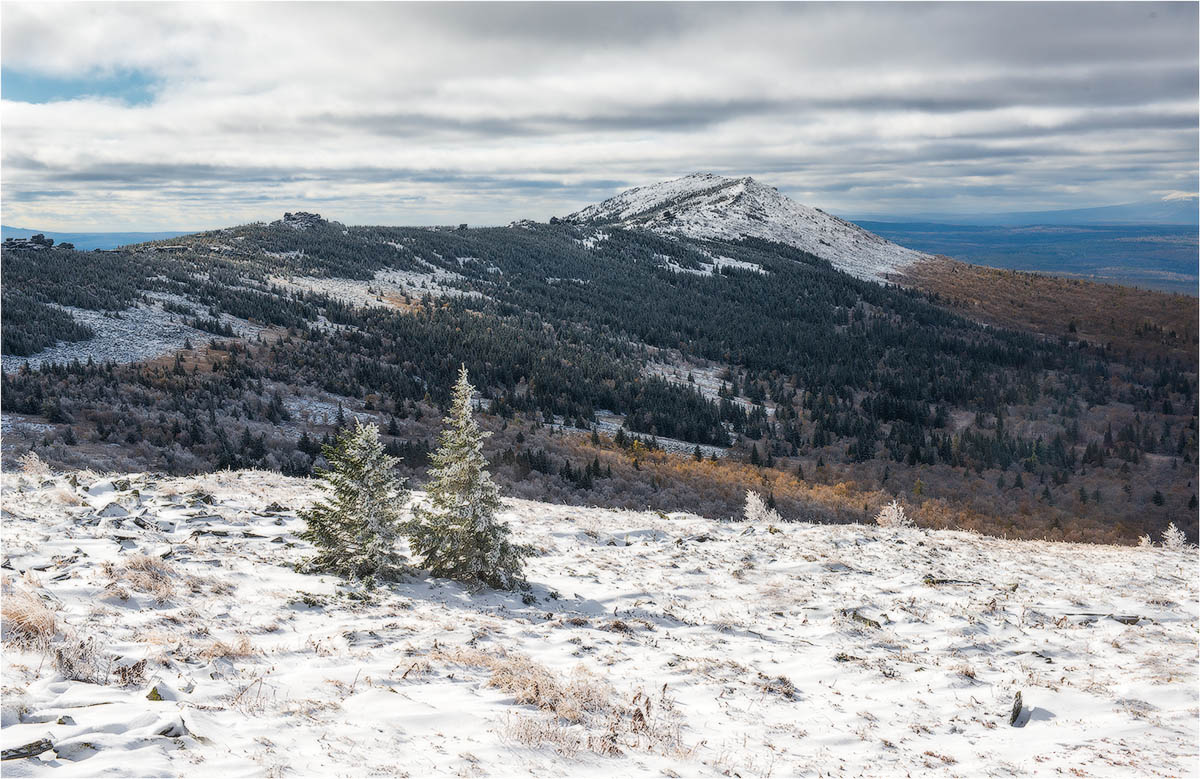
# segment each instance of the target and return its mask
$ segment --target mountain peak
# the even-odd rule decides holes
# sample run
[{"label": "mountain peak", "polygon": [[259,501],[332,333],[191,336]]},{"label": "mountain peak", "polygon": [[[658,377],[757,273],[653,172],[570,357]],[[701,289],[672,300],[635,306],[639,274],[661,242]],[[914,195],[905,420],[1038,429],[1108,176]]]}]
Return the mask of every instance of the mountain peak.
[{"label": "mountain peak", "polygon": [[704,239],[727,240],[755,237],[790,245],[832,262],[834,266],[860,278],[880,280],[906,266],[931,256],[899,246],[852,223],[796,201],[751,177],[730,178],[699,171],[683,177],[631,189],[565,217],[568,222],[597,225],[608,224]]}]

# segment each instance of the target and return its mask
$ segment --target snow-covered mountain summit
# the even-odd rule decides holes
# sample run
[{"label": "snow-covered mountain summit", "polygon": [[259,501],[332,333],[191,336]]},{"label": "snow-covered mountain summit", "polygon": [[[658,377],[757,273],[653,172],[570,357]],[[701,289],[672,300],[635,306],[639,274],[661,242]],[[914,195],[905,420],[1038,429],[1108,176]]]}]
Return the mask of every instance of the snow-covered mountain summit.
[{"label": "snow-covered mountain summit", "polygon": [[725,239],[756,237],[790,245],[830,261],[836,267],[858,277],[878,280],[915,262],[932,258],[928,255],[902,247],[849,222],[815,208],[795,202],[775,189],[748,177],[733,179],[705,173],[696,174],[629,190],[566,217],[567,221],[591,224],[614,224],[703,239]]}]

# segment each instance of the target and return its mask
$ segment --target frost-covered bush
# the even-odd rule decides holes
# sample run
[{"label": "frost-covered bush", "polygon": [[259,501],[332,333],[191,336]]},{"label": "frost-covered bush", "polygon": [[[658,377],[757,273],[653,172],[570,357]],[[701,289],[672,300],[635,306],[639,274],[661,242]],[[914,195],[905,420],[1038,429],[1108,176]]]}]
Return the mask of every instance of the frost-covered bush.
[{"label": "frost-covered bush", "polygon": [[385,577],[401,563],[395,547],[404,526],[403,509],[410,493],[395,473],[397,459],[386,454],[375,427],[357,422],[354,428],[341,433],[334,445],[326,447],[325,455],[331,467],[318,472],[329,495],[301,514],[308,527],[299,535],[317,548],[317,555],[308,563],[312,569],[326,571],[353,578],[373,580]]},{"label": "frost-covered bush", "polygon": [[50,476],[50,469],[37,453],[31,450],[18,459],[18,463],[21,473],[26,476],[32,478],[44,478]]},{"label": "frost-covered bush", "polygon": [[768,506],[760,494],[751,490],[747,490],[744,511],[744,517],[746,521],[754,523],[765,523],[770,524],[783,522],[777,511]]},{"label": "frost-covered bush", "polygon": [[1164,548],[1171,550],[1181,550],[1187,547],[1187,542],[1186,535],[1171,522],[1162,534],[1162,544]]},{"label": "frost-covered bush", "polygon": [[439,441],[439,449],[432,456],[427,487],[428,504],[417,508],[409,529],[412,548],[433,575],[501,589],[513,589],[523,584],[523,564],[529,550],[510,541],[510,527],[495,516],[501,507],[498,488],[492,480],[482,450],[482,442],[489,433],[482,431],[472,417],[471,399],[474,392],[464,365],[455,388],[452,405]]},{"label": "frost-covered bush", "polygon": [[1153,548],[1153,542],[1150,536],[1147,534],[1139,537],[1138,544],[1139,548]]},{"label": "frost-covered bush", "polygon": [[876,523],[881,527],[892,528],[913,526],[913,521],[907,515],[903,507],[899,504],[898,500],[893,500],[890,504],[884,505],[876,516]]}]

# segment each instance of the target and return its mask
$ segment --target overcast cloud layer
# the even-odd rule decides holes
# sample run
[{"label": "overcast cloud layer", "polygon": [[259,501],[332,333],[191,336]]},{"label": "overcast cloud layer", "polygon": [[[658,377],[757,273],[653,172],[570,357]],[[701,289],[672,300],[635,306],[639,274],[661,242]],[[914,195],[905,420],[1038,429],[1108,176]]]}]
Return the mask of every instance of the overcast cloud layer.
[{"label": "overcast cloud layer", "polygon": [[[801,201],[843,214],[1002,211],[1071,208],[1154,199],[1197,190],[1197,3],[897,5],[341,4],[3,4],[2,65],[11,87],[1,101],[3,222],[58,230],[206,228],[277,217],[284,210],[315,210],[350,224],[499,223],[567,213],[624,188],[698,171],[754,176]],[[32,103],[9,99],[18,81],[96,83],[94,94]],[[106,84],[152,84],[144,101]]]}]

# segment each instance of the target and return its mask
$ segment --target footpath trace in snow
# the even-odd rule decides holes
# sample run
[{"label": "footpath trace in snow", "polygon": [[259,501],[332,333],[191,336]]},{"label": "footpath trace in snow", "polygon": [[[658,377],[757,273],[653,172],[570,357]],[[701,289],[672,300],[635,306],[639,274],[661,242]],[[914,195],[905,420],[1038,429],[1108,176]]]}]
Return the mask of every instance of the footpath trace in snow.
[{"label": "footpath trace in snow", "polygon": [[530,592],[474,591],[415,572],[396,584],[363,591],[328,575],[300,574],[294,566],[311,554],[296,514],[318,497],[317,483],[258,471],[195,476],[4,475],[3,771],[6,776],[480,775],[678,776],[859,775],[1192,775],[1198,766],[1196,551],[1017,542],[956,532],[843,525],[719,523],[691,515],[610,511],[506,500],[501,516],[535,552],[526,563]]}]

